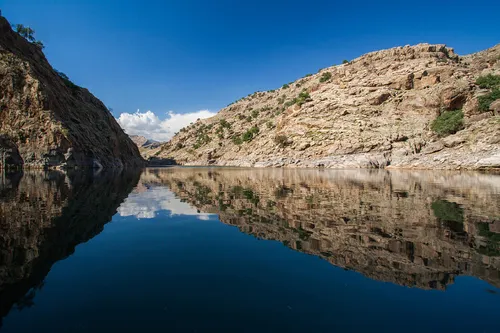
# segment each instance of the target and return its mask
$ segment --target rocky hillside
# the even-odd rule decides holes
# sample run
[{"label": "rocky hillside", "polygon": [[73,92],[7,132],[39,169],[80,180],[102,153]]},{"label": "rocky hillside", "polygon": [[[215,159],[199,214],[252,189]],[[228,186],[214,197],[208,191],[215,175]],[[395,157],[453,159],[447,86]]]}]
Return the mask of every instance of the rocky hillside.
[{"label": "rocky hillside", "polygon": [[442,45],[419,44],[369,53],[344,64],[324,69],[275,90],[254,93],[233,103],[211,118],[199,121],[185,128],[170,141],[153,153],[158,157],[172,157],[180,164],[203,165],[207,164],[262,167],[269,166],[323,167],[340,168],[376,167],[467,169],[500,168],[500,76],[500,45],[472,55],[458,57],[453,49]]},{"label": "rocky hillside", "polygon": [[108,167],[139,166],[144,163],[137,148],[119,126],[104,104],[85,89],[74,84],[63,74],[53,69],[38,46],[28,41],[12,30],[8,21],[0,16],[0,150],[5,153],[5,163],[11,165],[22,165],[35,168],[50,167]]}]

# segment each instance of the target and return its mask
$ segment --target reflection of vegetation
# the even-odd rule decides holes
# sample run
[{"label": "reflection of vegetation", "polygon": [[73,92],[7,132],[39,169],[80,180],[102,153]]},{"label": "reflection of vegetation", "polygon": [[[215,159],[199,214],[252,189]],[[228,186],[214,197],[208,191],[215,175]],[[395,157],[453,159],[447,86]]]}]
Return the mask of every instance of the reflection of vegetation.
[{"label": "reflection of vegetation", "polygon": [[272,201],[273,200],[268,200],[266,205],[268,209],[271,209],[276,206],[276,202]]},{"label": "reflection of vegetation", "polygon": [[286,185],[282,185],[278,187],[274,192],[275,197],[279,199],[280,198],[284,198],[288,196],[289,194],[293,193],[293,190],[291,188],[284,186]]},{"label": "reflection of vegetation", "polygon": [[32,307],[35,303],[34,304],[34,299],[36,295],[37,291],[39,291],[43,288],[44,284],[44,281],[41,281],[40,283],[28,291],[28,293],[21,298],[16,302],[16,308],[20,311],[24,310],[23,309]]},{"label": "reflection of vegetation", "polygon": [[464,223],[463,210],[458,204],[444,200],[438,200],[433,202],[431,206],[433,210],[435,216],[442,221],[455,222]]},{"label": "reflection of vegetation", "polygon": [[488,241],[485,247],[479,247],[477,250],[479,253],[484,255],[491,256],[500,256],[500,247],[498,243]]},{"label": "reflection of vegetation", "polygon": [[489,229],[489,223],[478,223],[477,225],[480,237],[481,236],[486,237],[490,240],[494,242],[500,242],[500,234],[492,232]]},{"label": "reflection of vegetation", "polygon": [[260,201],[259,196],[254,194],[254,192],[250,189],[244,189],[243,192],[243,194],[247,200],[248,200],[256,206],[259,202]]},{"label": "reflection of vegetation", "polygon": [[192,183],[196,188],[195,195],[194,193],[195,198],[199,203],[204,204],[211,204],[211,200],[210,196],[211,190],[208,186],[203,185],[196,181]]},{"label": "reflection of vegetation", "polygon": [[293,230],[299,234],[299,237],[300,239],[305,241],[305,240],[309,239],[312,233],[312,232],[307,231],[303,229],[303,228],[299,226],[299,228],[293,228]]},{"label": "reflection of vegetation", "polygon": [[477,226],[480,236],[487,238],[485,247],[480,247],[478,250],[479,253],[490,256],[500,256],[500,234],[496,233],[490,231],[489,227],[489,223],[478,223]]}]

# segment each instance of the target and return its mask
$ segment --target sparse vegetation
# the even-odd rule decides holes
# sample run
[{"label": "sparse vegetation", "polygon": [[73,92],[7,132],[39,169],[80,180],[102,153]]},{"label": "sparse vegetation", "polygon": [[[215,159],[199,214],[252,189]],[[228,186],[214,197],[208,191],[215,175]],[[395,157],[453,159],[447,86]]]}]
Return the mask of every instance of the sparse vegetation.
[{"label": "sparse vegetation", "polygon": [[259,114],[259,110],[253,110],[252,112],[252,116],[253,118],[257,118]]},{"label": "sparse vegetation", "polygon": [[311,100],[309,93],[305,90],[303,90],[298,96],[295,100],[295,103],[300,106],[301,106],[306,102]]},{"label": "sparse vegetation", "polygon": [[431,125],[431,129],[440,136],[445,136],[456,133],[458,131],[463,128],[463,119],[464,115],[462,110],[455,110],[453,111],[445,111],[434,120]]},{"label": "sparse vegetation", "polygon": [[443,221],[453,222],[464,223],[463,208],[458,205],[458,204],[444,200],[437,200],[432,203],[431,207],[433,211],[435,216],[439,219]]},{"label": "sparse vegetation", "polygon": [[221,119],[219,123],[220,123],[221,128],[230,128],[231,126],[231,124],[224,119]]},{"label": "sparse vegetation", "polygon": [[321,76],[319,80],[319,82],[321,82],[322,83],[327,81],[331,79],[332,75],[330,72],[324,72]]},{"label": "sparse vegetation", "polygon": [[288,89],[289,88],[289,84],[284,84],[282,87],[282,89]]},{"label": "sparse vegetation", "polygon": [[55,69],[54,70],[58,75],[64,82],[66,86],[74,91],[76,91],[79,87],[72,82],[66,74]]},{"label": "sparse vegetation", "polygon": [[487,89],[492,89],[500,87],[500,75],[496,75],[488,74],[489,75],[479,77],[476,81],[476,83],[480,88]]},{"label": "sparse vegetation", "polygon": [[240,136],[233,136],[232,141],[233,143],[237,145],[241,145],[243,142],[243,141]]},{"label": "sparse vegetation", "polygon": [[274,137],[274,142],[281,147],[285,147],[288,143],[288,137],[285,135],[278,135]]},{"label": "sparse vegetation", "polygon": [[489,75],[479,77],[476,81],[476,83],[480,88],[487,89],[492,89],[489,93],[478,97],[479,106],[479,110],[484,112],[489,110],[491,104],[496,100],[500,99],[500,75],[496,75],[488,74]]},{"label": "sparse vegetation", "polygon": [[342,64],[347,64],[350,62],[348,60],[344,59],[342,62]]},{"label": "sparse vegetation", "polygon": [[242,141],[247,142],[251,141],[259,132],[259,128],[255,126],[253,126],[253,127],[246,131],[242,136]]},{"label": "sparse vegetation", "polygon": [[499,88],[495,88],[489,93],[485,95],[481,96],[478,97],[479,106],[479,110],[482,111],[488,111],[492,103],[497,100],[500,99],[500,90]]},{"label": "sparse vegetation", "polygon": [[43,50],[45,47],[43,43],[41,41],[37,40],[38,41],[34,41],[33,44],[39,48],[41,50]]},{"label": "sparse vegetation", "polygon": [[23,25],[24,24],[15,24],[14,26],[13,24],[13,29],[21,36],[36,46],[41,49],[45,48],[43,44],[40,40],[36,40],[34,36],[35,35],[35,31],[31,28]]}]

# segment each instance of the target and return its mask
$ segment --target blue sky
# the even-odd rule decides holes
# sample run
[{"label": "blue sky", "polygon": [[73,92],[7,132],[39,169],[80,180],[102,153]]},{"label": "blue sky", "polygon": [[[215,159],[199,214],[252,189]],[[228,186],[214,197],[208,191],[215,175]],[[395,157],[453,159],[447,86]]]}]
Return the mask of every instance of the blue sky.
[{"label": "blue sky", "polygon": [[426,1],[294,1],[180,0],[176,1],[30,0],[0,0],[1,12],[13,23],[22,23],[35,29],[37,37],[46,44],[45,53],[52,65],[69,76],[76,84],[86,87],[112,109],[116,118],[122,113],[152,110],[142,121],[162,122],[171,110],[176,115],[205,110],[216,111],[233,101],[256,91],[273,89],[309,73],[315,73],[318,69],[340,63],[344,59],[351,59],[370,51],[420,42],[444,43],[455,48],[457,53],[465,54],[481,50],[500,42],[500,28],[498,24],[500,1]]}]

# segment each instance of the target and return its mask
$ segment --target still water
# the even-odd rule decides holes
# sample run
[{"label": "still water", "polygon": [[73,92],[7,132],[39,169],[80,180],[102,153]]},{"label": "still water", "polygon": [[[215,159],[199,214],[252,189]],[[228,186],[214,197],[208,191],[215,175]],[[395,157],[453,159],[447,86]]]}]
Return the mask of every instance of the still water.
[{"label": "still water", "polygon": [[7,174],[0,181],[0,333],[45,332],[439,332],[500,332],[500,176],[474,173],[353,170],[344,171],[320,170],[198,168],[169,168],[107,174],[64,174],[59,172]]}]

